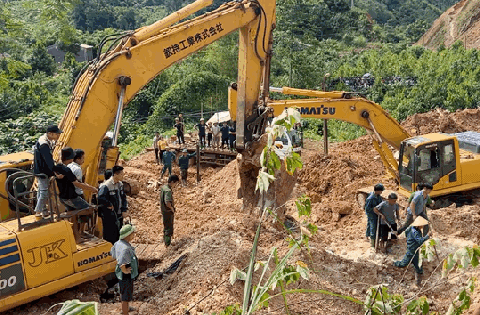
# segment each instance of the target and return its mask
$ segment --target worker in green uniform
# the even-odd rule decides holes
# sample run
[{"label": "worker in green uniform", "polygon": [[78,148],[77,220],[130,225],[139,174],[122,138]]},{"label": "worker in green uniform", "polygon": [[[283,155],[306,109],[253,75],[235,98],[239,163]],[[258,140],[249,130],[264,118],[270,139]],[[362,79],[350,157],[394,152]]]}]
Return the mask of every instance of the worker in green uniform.
[{"label": "worker in green uniform", "polygon": [[179,181],[178,175],[171,175],[168,179],[168,183],[162,186],[160,193],[160,202],[164,228],[164,243],[166,247],[170,246],[173,235],[174,227],[174,219],[175,209],[172,191],[172,189]]},{"label": "worker in green uniform", "polygon": [[196,153],[197,152],[193,152],[189,154],[187,149],[184,149],[181,156],[180,156],[178,160],[178,164],[180,169],[182,184],[185,185],[187,184],[187,174],[189,163],[189,159],[195,157]]}]

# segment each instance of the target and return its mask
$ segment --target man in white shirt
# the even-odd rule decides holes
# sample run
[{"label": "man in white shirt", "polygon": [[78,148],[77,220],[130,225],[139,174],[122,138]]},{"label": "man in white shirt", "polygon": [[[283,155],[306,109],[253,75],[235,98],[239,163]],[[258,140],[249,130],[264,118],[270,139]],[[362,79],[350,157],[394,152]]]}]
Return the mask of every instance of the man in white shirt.
[{"label": "man in white shirt", "polygon": [[220,144],[220,136],[221,138],[220,127],[219,125],[216,121],[213,125],[212,129],[213,137],[213,147],[215,148],[219,148]]},{"label": "man in white shirt", "polygon": [[[81,149],[75,149],[74,152],[74,158],[73,162],[68,164],[67,167],[71,169],[72,173],[74,174],[78,181],[82,183],[83,181],[83,175],[81,165],[83,165],[85,158],[85,152]],[[75,187],[75,192],[76,192],[78,196],[85,200],[84,194],[82,189],[78,187]]]}]

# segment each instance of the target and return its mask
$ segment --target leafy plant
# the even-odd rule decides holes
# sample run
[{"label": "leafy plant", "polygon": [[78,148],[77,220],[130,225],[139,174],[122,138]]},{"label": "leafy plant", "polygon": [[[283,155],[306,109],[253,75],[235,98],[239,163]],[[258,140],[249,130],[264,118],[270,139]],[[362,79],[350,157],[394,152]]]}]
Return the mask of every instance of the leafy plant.
[{"label": "leafy plant", "polygon": [[476,278],[470,278],[467,282],[466,286],[461,290],[454,301],[450,305],[446,315],[458,315],[463,314],[463,311],[468,310],[471,304],[471,295],[474,291],[475,286]]},{"label": "leafy plant", "polygon": [[74,299],[75,300],[71,300],[64,302],[62,308],[58,311],[57,315],[98,315],[98,303],[96,302],[82,302],[78,300]]}]

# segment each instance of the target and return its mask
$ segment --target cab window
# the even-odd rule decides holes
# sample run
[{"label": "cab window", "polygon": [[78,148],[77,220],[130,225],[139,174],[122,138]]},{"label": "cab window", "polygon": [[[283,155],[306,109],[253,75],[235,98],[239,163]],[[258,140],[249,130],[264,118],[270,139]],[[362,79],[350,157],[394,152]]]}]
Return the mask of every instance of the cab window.
[{"label": "cab window", "polygon": [[431,169],[440,167],[438,149],[436,148],[434,149],[423,149],[419,150],[418,157],[419,157],[418,162],[418,171],[425,171]]},{"label": "cab window", "polygon": [[454,143],[452,142],[448,142],[444,144],[443,143],[442,157],[442,161],[443,175],[447,175],[454,171],[456,168],[456,159],[454,147]]},{"label": "cab window", "polygon": [[439,153],[440,153],[438,146],[432,147],[425,147],[417,149],[416,160],[417,173],[416,177],[416,183],[425,182],[433,184],[431,185],[438,183],[441,177],[440,157]]}]

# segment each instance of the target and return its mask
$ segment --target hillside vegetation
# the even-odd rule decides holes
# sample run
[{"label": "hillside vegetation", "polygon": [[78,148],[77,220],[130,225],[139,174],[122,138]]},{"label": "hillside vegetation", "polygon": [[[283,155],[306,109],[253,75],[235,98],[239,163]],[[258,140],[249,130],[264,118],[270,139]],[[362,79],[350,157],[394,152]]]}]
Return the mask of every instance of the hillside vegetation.
[{"label": "hillside vegetation", "polygon": [[[456,1],[433,1],[357,0],[352,8],[347,0],[300,1],[280,0],[277,4],[277,25],[271,75],[272,85],[321,89],[325,73],[333,74],[326,82],[332,88],[349,90],[350,86],[329,84],[338,76],[361,76],[369,72],[376,78],[374,86],[362,92],[388,109],[397,118],[402,119],[412,113],[438,107],[454,110],[460,108],[478,107],[478,57],[476,51],[467,51],[458,45],[448,50],[429,51],[417,46],[411,46],[440,14]],[[83,65],[74,60],[75,43],[93,44],[95,53],[99,42],[104,36],[150,24],[185,5],[188,1],[140,0],[127,3],[115,0],[48,1],[32,0],[7,1],[0,9],[0,128],[0,151],[4,153],[30,148],[42,127],[53,121],[58,121],[68,100],[73,82]],[[237,46],[238,35],[234,33],[164,71],[139,93],[126,110],[120,139],[124,152],[135,153],[143,148],[153,130],[170,131],[175,114],[183,111],[189,125],[198,120],[202,104],[205,112],[227,109],[227,85],[236,80]],[[332,122],[330,130],[333,140],[347,140],[362,134],[363,130],[340,122]],[[65,62],[57,65],[46,52],[46,47],[55,42],[68,51]],[[383,84],[381,78],[386,76],[417,77],[415,86]],[[321,133],[321,121],[306,120],[307,136],[318,137]],[[214,1],[213,8],[220,5],[221,1]],[[452,68],[463,74],[453,75]]]},{"label": "hillside vegetation", "polygon": [[461,0],[445,12],[436,20],[428,31],[419,39],[418,44],[422,45],[431,49],[439,49],[443,47],[449,47],[458,41],[462,41],[466,48],[478,48],[480,45],[479,39],[480,29],[480,1],[476,0]]}]

